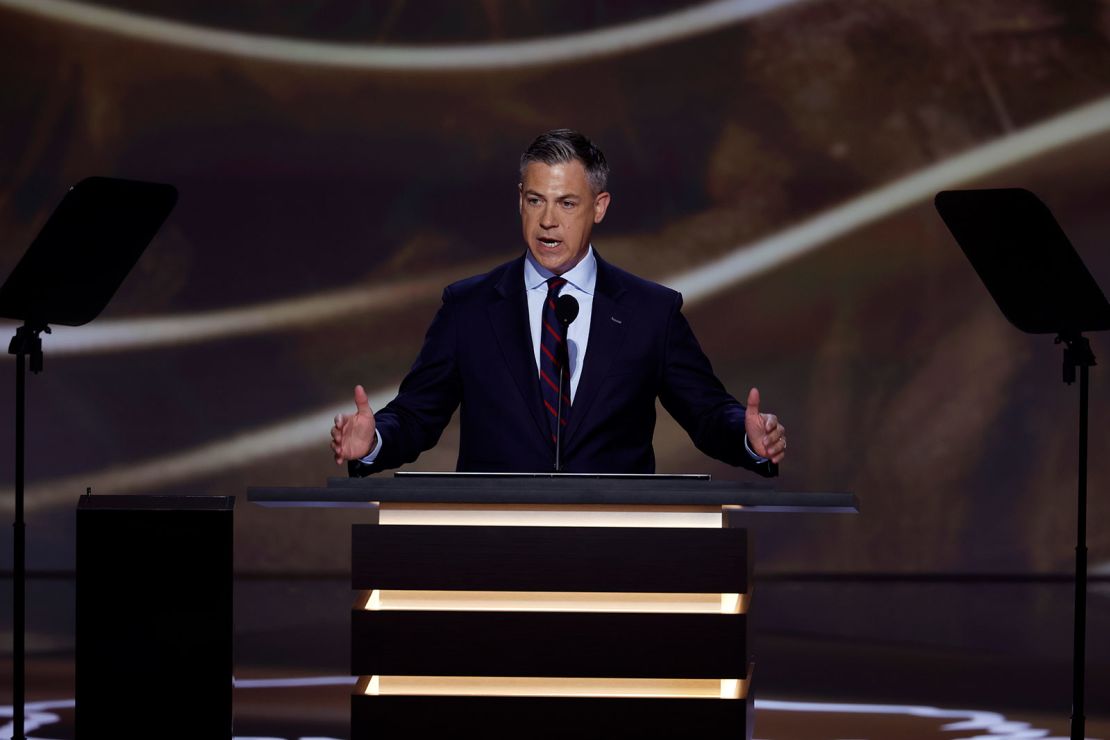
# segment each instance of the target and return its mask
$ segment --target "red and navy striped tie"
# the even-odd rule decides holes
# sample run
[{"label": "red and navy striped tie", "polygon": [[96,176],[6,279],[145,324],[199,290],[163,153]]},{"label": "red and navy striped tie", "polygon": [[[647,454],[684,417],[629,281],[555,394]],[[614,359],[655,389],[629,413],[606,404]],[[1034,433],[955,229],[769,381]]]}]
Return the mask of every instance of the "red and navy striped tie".
[{"label": "red and navy striped tie", "polygon": [[562,384],[562,404],[561,415],[559,407],[560,369],[568,356],[566,345],[566,327],[556,318],[556,301],[559,291],[567,281],[560,277],[548,278],[548,294],[545,301],[542,318],[539,365],[540,369],[540,386],[545,407],[548,413],[552,441],[555,442],[557,421],[560,417],[565,430],[571,406],[570,395],[570,373],[567,367]]}]

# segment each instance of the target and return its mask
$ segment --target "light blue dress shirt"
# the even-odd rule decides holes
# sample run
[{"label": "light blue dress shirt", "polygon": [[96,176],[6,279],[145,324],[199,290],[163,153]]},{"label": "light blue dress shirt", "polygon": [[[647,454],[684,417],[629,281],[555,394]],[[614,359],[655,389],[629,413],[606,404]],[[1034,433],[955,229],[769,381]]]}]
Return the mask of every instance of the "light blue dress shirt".
[{"label": "light blue dress shirt", "polygon": [[[591,245],[585,256],[576,266],[562,275],[567,281],[558,295],[572,295],[579,303],[579,313],[575,320],[568,326],[567,337],[570,371],[570,396],[573,403],[581,375],[583,363],[589,339],[589,332],[596,281],[596,260]],[[540,351],[543,305],[548,292],[546,281],[555,275],[537,263],[529,251],[524,262],[524,285],[526,290],[533,349],[538,381],[540,366]]]}]

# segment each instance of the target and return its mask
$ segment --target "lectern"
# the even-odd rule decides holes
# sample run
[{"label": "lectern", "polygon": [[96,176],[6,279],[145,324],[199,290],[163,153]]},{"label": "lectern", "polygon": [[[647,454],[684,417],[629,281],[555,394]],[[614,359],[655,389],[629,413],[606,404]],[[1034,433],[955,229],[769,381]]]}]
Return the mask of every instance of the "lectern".
[{"label": "lectern", "polygon": [[754,690],[748,618],[751,601],[751,541],[740,516],[748,510],[855,512],[858,504],[850,494],[789,494],[709,480],[707,476],[630,476],[451,474],[400,474],[393,478],[333,479],[326,488],[251,488],[248,499],[262,505],[365,505],[367,520],[352,527],[352,671],[359,679],[351,706],[351,738],[478,736],[490,739],[592,737],[621,738],[752,738]]},{"label": "lectern", "polygon": [[205,496],[88,495],[80,497],[76,515],[76,735],[81,738],[144,739],[151,736],[150,728],[158,727],[158,738],[230,740],[232,733],[232,638],[233,497]]}]

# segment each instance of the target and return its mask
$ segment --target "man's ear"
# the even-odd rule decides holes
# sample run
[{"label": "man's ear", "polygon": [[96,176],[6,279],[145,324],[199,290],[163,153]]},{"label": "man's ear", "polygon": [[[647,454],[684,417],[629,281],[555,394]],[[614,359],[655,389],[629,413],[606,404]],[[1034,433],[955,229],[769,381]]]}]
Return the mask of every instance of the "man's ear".
[{"label": "man's ear", "polygon": [[602,221],[607,211],[610,201],[610,193],[606,192],[602,192],[595,197],[594,204],[594,215],[593,222],[596,224]]},{"label": "man's ear", "polygon": [[518,211],[523,212],[523,182],[518,183]]}]

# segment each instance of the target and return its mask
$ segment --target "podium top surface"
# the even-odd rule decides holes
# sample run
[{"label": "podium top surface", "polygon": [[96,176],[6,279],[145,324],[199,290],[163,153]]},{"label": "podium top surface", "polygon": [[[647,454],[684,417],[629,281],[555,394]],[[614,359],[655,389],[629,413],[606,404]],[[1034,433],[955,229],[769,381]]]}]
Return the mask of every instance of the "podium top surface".
[{"label": "podium top surface", "polygon": [[167,511],[232,510],[234,506],[235,496],[161,496],[139,495],[101,495],[83,495],[79,497],[78,510],[156,510]]},{"label": "podium top surface", "polygon": [[650,506],[656,507],[737,506],[759,511],[830,513],[858,513],[858,499],[852,493],[784,492],[735,481],[714,481],[705,476],[647,476],[571,475],[551,473],[530,475],[467,474],[401,475],[394,477],[330,478],[326,487],[253,487],[248,489],[248,501],[265,506],[354,507],[375,503],[416,504],[565,505]]}]

